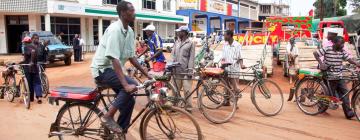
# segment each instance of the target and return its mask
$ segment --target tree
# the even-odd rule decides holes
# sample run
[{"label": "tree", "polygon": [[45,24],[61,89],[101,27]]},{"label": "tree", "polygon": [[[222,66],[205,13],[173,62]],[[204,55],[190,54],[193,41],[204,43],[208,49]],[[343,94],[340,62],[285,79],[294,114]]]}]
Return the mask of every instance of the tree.
[{"label": "tree", "polygon": [[[336,16],[345,16],[347,13],[345,7],[346,9],[347,1],[345,0],[322,0],[323,2],[322,6],[323,8],[323,16],[324,18]],[[313,5],[315,8],[315,18],[320,18],[320,8],[321,10],[320,0],[316,0]],[[335,10],[334,7],[334,2],[336,6],[336,15],[334,15]]]},{"label": "tree", "polygon": [[357,13],[360,13],[360,0],[349,0],[350,1],[350,5],[355,9],[351,12]]}]

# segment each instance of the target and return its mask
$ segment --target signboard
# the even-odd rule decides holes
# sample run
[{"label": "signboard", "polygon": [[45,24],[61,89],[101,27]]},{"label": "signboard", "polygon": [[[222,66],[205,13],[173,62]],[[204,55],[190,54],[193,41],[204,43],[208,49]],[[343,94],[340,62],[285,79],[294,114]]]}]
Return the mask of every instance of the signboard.
[{"label": "signboard", "polygon": [[[267,39],[267,36],[266,35],[262,33],[257,33],[259,34],[252,34],[245,37],[245,34],[240,34],[234,35],[233,39],[239,42],[239,43],[243,43],[244,41],[244,45],[246,43],[253,45],[261,44],[265,44]],[[268,43],[273,44],[271,43],[276,43],[278,38],[278,36],[276,35],[270,35],[269,38]]]},{"label": "signboard", "polygon": [[337,33],[337,36],[342,36],[343,38],[344,34],[344,28],[333,28],[325,27],[327,28],[322,28],[324,29],[323,38],[327,38],[328,34],[329,31]]},{"label": "signboard", "polygon": [[226,11],[226,6],[228,5],[226,5],[224,0],[208,0],[207,3],[208,1],[208,6],[207,11],[210,12],[218,13],[223,14],[227,14],[225,13]]},{"label": "signboard", "polygon": [[78,4],[70,3],[72,4],[68,3],[59,3],[61,4],[54,3],[54,8],[53,8],[55,13],[59,13],[76,14],[84,14],[85,12],[85,8],[82,6]]},{"label": "signboard", "polygon": [[[271,35],[278,35],[280,40],[288,41],[289,38],[293,36],[296,37],[303,37],[309,38],[311,37],[312,17],[270,17],[266,19],[266,24],[265,24]],[[297,29],[294,30],[284,31],[283,28],[285,26],[292,26]]]},{"label": "signboard", "polygon": [[177,8],[178,10],[187,9],[197,9],[198,1],[199,0],[177,0]]},{"label": "signboard", "polygon": [[192,30],[195,31],[202,31],[206,32],[207,30],[207,19],[205,18],[197,18],[193,20],[192,23]]}]

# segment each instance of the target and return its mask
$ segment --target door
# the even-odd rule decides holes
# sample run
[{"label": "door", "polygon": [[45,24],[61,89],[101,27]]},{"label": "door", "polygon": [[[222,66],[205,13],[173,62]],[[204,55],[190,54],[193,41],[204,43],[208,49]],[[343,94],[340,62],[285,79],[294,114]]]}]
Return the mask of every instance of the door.
[{"label": "door", "polygon": [[21,44],[22,38],[22,33],[25,31],[29,31],[28,16],[22,16],[16,15],[14,16],[6,16],[6,25],[7,39],[8,45],[7,43],[8,49],[8,53],[21,53],[22,51],[21,47],[22,43]]}]

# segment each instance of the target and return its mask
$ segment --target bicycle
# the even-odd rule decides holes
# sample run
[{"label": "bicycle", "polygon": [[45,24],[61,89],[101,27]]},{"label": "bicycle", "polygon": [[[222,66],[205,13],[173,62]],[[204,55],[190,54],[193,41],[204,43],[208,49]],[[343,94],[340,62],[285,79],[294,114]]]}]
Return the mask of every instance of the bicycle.
[{"label": "bicycle", "polygon": [[[217,82],[219,83],[223,83],[228,90],[229,88],[228,92],[233,92],[235,96],[237,99],[242,97],[242,93],[249,87],[251,87],[251,100],[255,107],[259,112],[265,116],[274,116],[278,114],[282,110],[284,102],[282,90],[280,88],[276,83],[268,79],[264,79],[263,69],[260,68],[260,61],[257,61],[257,64],[248,67],[248,71],[244,73],[240,72],[228,72],[225,68],[233,64],[227,63],[222,64],[222,68],[224,71],[221,75],[217,77]],[[231,87],[229,81],[229,76],[232,75],[236,75],[239,74],[239,76],[250,76],[255,78],[248,82],[246,86],[238,92],[236,94],[235,92]],[[252,74],[247,74],[251,70],[252,70]],[[270,99],[275,99],[275,101],[274,102]],[[275,108],[270,108],[270,107],[274,107]],[[212,88],[216,88],[218,87],[214,87]],[[265,102],[269,101],[269,103]]]},{"label": "bicycle", "polygon": [[[359,79],[360,81],[360,76],[357,71],[353,70],[350,66],[346,66],[341,70],[349,72],[351,74],[343,76],[329,75],[323,72],[311,73],[304,71],[300,71],[300,74],[303,78],[299,81],[295,87],[295,100],[299,109],[303,112],[308,115],[315,115],[323,113],[328,109],[336,110],[342,103],[342,99],[349,95],[353,92],[351,97],[350,104],[352,109],[355,113],[356,118],[360,121],[360,90],[360,86]],[[330,87],[330,82],[328,82],[332,80],[343,80],[352,81],[353,84],[351,89],[347,93],[340,97],[336,96],[338,95],[332,91]]]},{"label": "bicycle", "polygon": [[39,75],[41,83],[42,91],[45,99],[48,96],[49,92],[49,87],[50,87],[48,78],[45,72],[44,66],[48,64],[49,63],[38,63]]},{"label": "bicycle", "polygon": [[[23,99],[22,101],[27,109],[31,108],[30,107],[30,92],[28,82],[26,78],[23,66],[30,66],[30,64],[16,64],[12,63],[7,65],[7,71],[5,75],[4,76],[5,82],[4,86],[3,91],[6,95],[9,102],[13,102],[15,97],[19,97]],[[16,83],[16,73],[17,75],[19,70],[20,72],[19,76],[20,75],[21,76],[18,85]],[[18,67],[18,68],[16,67],[17,65]]]},{"label": "bicycle", "polygon": [[[137,86],[138,90],[145,89],[145,94],[134,93],[133,96],[148,96],[148,102],[144,108],[140,110],[140,111],[123,131],[125,133],[115,134],[100,125],[100,118],[105,114],[99,108],[100,102],[104,106],[104,110],[108,112],[108,106],[104,98],[106,96],[101,93],[106,87],[99,87],[94,90],[90,88],[62,87],[62,89],[52,91],[48,101],[52,104],[56,103],[57,104],[61,101],[65,101],[65,103],[58,112],[55,122],[51,124],[49,137],[56,136],[60,139],[64,139],[64,137],[74,137],[78,138],[80,137],[96,139],[104,139],[108,140],[113,139],[126,139],[125,134],[128,130],[139,118],[142,114],[142,118],[140,122],[140,130],[139,130],[141,139],[158,139],[163,138],[159,135],[165,135],[163,139],[188,138],[191,136],[195,137],[194,139],[202,140],[202,135],[200,127],[193,117],[188,113],[176,107],[166,105],[166,95],[167,93],[166,88],[161,88],[159,95],[152,91],[154,89],[153,84],[157,81],[153,80],[148,80],[143,83],[143,85]],[[180,130],[179,127],[185,127],[185,130]],[[183,132],[187,137],[181,137]],[[175,122],[181,120],[181,124]]]},{"label": "bicycle", "polygon": [[[164,74],[164,76],[160,77],[156,77],[156,80],[164,82],[170,91],[168,99],[173,105],[182,108],[186,107],[190,104],[186,101],[196,92],[198,99],[197,105],[200,111],[204,116],[208,120],[213,123],[219,124],[227,122],[234,116],[236,109],[236,99],[232,92],[225,94],[221,91],[215,90],[211,93],[206,90],[211,88],[209,82],[211,78],[215,77],[214,73],[208,71],[210,68],[199,67],[195,69],[195,73],[175,73],[176,68],[180,66],[180,63],[177,62],[173,63],[169,63],[166,67]],[[181,96],[179,88],[176,80],[188,80],[197,81],[196,87],[184,97]],[[214,106],[207,105],[202,99],[202,95],[204,96],[213,97],[207,94],[216,94],[218,103]],[[176,76],[187,76],[189,75],[194,75],[193,79],[189,77],[185,78],[179,78]],[[227,106],[227,101],[232,102],[231,106]],[[215,85],[221,86],[223,85],[216,84]],[[174,84],[173,86],[172,81]]]}]

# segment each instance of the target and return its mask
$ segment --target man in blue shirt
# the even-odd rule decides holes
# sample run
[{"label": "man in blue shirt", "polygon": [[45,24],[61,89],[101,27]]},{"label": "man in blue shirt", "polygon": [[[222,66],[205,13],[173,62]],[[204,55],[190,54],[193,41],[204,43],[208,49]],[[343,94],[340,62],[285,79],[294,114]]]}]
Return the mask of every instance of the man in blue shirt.
[{"label": "man in blue shirt", "polygon": [[151,57],[147,58],[145,61],[147,62],[152,61],[153,63],[153,71],[156,72],[160,72],[165,70],[165,64],[166,66],[165,59],[165,58],[162,51],[163,51],[163,49],[162,40],[160,36],[155,33],[155,26],[153,25],[149,25],[142,31],[145,31],[147,36],[149,37],[148,39],[148,43],[150,50]]}]

